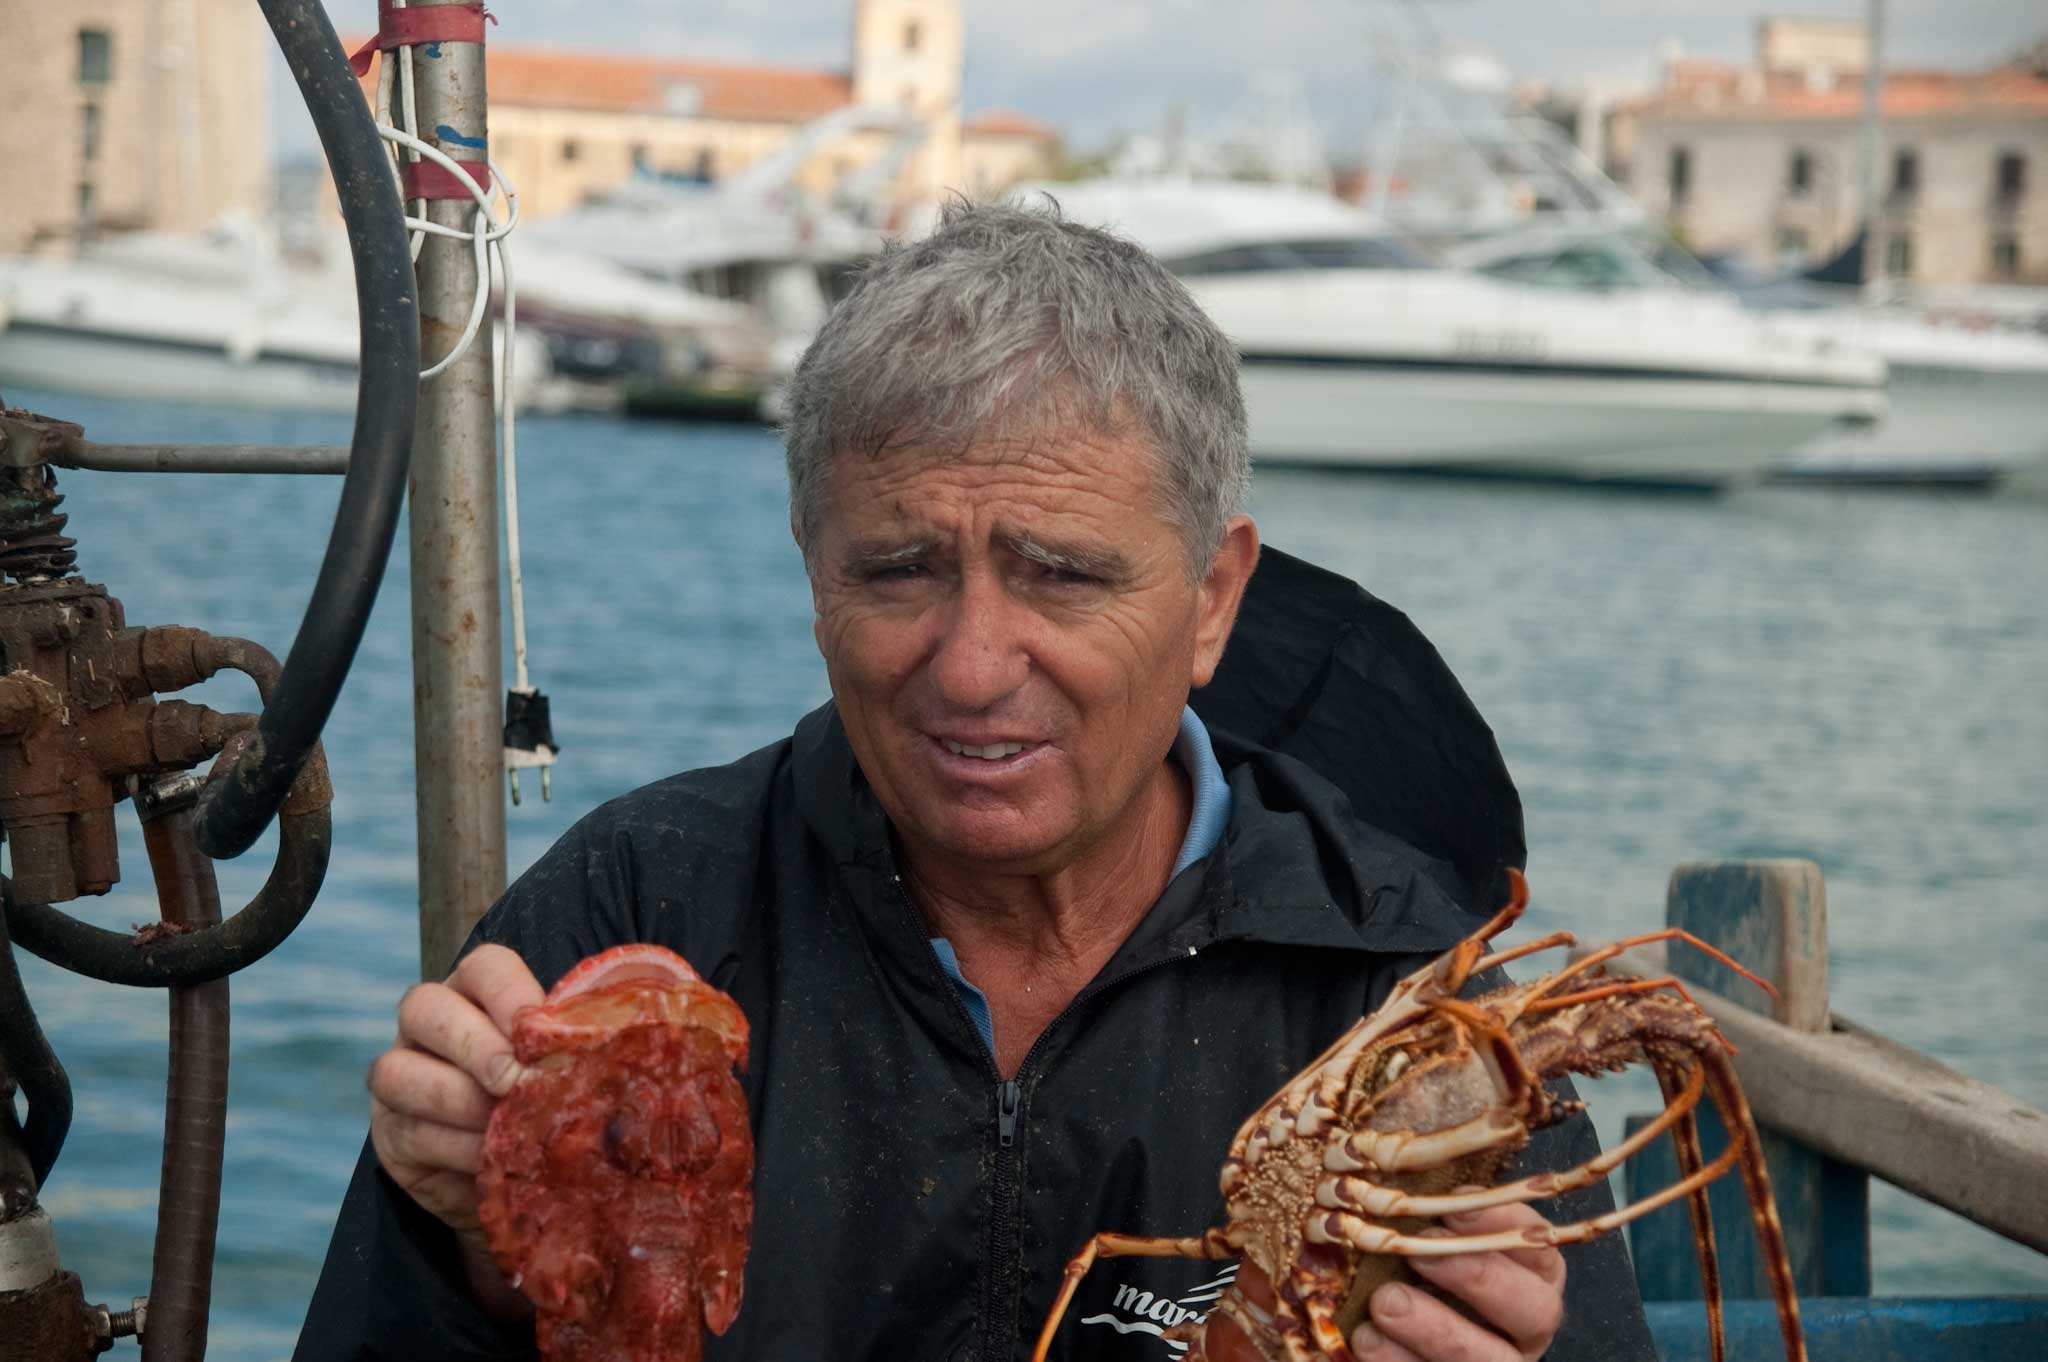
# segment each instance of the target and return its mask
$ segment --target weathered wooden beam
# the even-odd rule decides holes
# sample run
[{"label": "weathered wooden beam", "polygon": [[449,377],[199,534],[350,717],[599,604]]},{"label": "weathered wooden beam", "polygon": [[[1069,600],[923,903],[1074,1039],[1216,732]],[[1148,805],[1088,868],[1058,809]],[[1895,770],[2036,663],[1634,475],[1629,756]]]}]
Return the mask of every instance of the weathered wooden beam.
[{"label": "weathered wooden beam", "polygon": [[[1968,1077],[1837,1015],[1824,1033],[1803,1033],[1757,1015],[1704,988],[1693,987],[1695,997],[1739,1051],[1734,1064],[1759,1123],[1852,1165],[2038,1251],[2048,1252],[2048,1114],[2028,1107],[2004,1091]],[[1615,971],[1650,978],[1668,973],[1663,949],[1654,946],[1628,953],[1614,962]]]}]

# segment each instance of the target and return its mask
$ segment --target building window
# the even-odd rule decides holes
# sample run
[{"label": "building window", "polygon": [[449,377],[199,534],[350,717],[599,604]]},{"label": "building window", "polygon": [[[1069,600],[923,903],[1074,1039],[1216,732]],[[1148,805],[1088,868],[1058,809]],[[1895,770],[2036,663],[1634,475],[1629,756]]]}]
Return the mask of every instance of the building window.
[{"label": "building window", "polygon": [[1802,149],[1793,151],[1789,161],[1787,185],[1788,192],[1794,196],[1803,196],[1811,190],[1813,178],[1813,159],[1810,152]]},{"label": "building window", "polygon": [[78,218],[81,225],[89,225],[93,222],[96,212],[96,193],[94,184],[88,180],[79,184],[77,202]]},{"label": "building window", "polygon": [[1919,168],[1917,151],[1910,148],[1901,148],[1894,153],[1891,193],[1894,198],[1909,199],[1916,195],[1918,190]]},{"label": "building window", "polygon": [[1893,234],[1886,239],[1885,270],[1888,276],[1900,278],[1910,277],[1913,265],[1911,236],[1903,234]]},{"label": "building window", "polygon": [[1690,149],[1684,146],[1674,146],[1670,151],[1667,175],[1669,187],[1670,201],[1674,208],[1683,205],[1690,195],[1691,161]]},{"label": "building window", "polygon": [[1809,258],[1810,244],[1806,231],[1795,227],[1781,227],[1775,236],[1779,267],[1790,269],[1796,269],[1806,264]]},{"label": "building window", "polygon": [[2002,232],[1993,236],[1991,243],[1991,275],[2000,279],[2016,279],[2020,273],[2020,245],[2018,236],[2011,232]]},{"label": "building window", "polygon": [[96,103],[88,103],[82,106],[82,158],[89,162],[99,158],[101,144],[101,109]]},{"label": "building window", "polygon": [[111,80],[111,36],[106,30],[82,29],[78,33],[79,55],[78,80],[83,84],[103,84]]},{"label": "building window", "polygon": [[565,163],[573,163],[579,159],[581,152],[580,144],[574,139],[564,139],[560,145],[560,160]]},{"label": "building window", "polygon": [[698,150],[695,158],[692,173],[696,179],[707,184],[714,180],[714,163],[712,151],[707,148]]},{"label": "building window", "polygon": [[2026,189],[2026,159],[2024,154],[2016,152],[2000,153],[1996,164],[1995,195],[2001,203],[2011,203],[2023,197]]},{"label": "building window", "polygon": [[918,21],[913,20],[906,23],[903,30],[903,51],[908,52],[915,52],[919,50],[921,39],[921,26]]}]

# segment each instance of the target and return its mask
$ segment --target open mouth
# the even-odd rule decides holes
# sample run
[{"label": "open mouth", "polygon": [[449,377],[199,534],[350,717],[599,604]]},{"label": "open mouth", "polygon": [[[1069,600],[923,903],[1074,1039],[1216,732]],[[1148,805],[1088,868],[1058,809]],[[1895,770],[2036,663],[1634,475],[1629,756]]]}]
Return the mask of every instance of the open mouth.
[{"label": "open mouth", "polygon": [[1000,742],[979,746],[965,744],[949,739],[940,739],[941,744],[950,752],[956,755],[994,762],[1015,756],[1032,748],[1035,744],[1019,742]]}]

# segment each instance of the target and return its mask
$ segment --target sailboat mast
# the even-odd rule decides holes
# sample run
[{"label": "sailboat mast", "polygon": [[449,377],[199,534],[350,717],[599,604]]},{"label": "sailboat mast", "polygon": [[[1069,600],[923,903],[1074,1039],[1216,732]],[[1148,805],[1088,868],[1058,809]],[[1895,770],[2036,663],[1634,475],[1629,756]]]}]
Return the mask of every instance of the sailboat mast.
[{"label": "sailboat mast", "polygon": [[1884,0],[1868,0],[1867,49],[1864,77],[1864,94],[1858,163],[1859,218],[1864,235],[1865,279],[1871,286],[1881,282],[1884,275],[1884,252],[1886,248],[1879,229],[1878,174],[1882,125]]}]

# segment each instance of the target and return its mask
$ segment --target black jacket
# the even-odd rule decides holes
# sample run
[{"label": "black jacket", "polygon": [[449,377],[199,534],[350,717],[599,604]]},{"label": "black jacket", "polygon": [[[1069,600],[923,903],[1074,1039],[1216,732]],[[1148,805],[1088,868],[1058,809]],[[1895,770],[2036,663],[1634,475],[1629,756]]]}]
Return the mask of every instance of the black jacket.
[{"label": "black jacket", "polygon": [[[670,945],[739,1001],[754,1027],[746,1086],[757,1138],[756,1221],[741,1314],[708,1358],[849,1362],[1012,1362],[1026,1357],[1068,1257],[1096,1230],[1183,1236],[1221,1222],[1216,1168],[1240,1119],[1415,967],[1476,925],[1460,898],[1489,894],[1503,857],[1519,859],[1519,811],[1484,726],[1412,625],[1353,587],[1276,554],[1266,559],[1231,653],[1245,658],[1199,698],[1233,791],[1235,809],[1218,851],[1181,874],[1115,957],[1033,1047],[1013,1084],[1001,1081],[895,876],[887,829],[830,705],[805,718],[792,737],[728,767],[678,775],[599,808],[526,873],[479,926],[477,938],[513,946],[547,984],[583,956],[630,939]],[[453,1285],[450,1237],[382,1176],[366,1146],[295,1356],[300,1361],[531,1357],[531,1340],[490,1326]],[[1063,1362],[1168,1361],[1158,1324],[1205,1305],[1225,1265],[1182,1260],[1104,1260],[1083,1284],[1052,1355]],[[1653,1355],[1624,1252],[1614,1237],[1569,1250],[1568,1320],[1552,1358],[1647,1358]],[[1404,777],[1343,767],[1365,732],[1382,758],[1408,748],[1459,752]],[[1554,1168],[1590,1157],[1595,1143],[1582,1118],[1538,1137],[1525,1161]],[[1354,816],[1354,802],[1431,826],[1436,858]],[[1232,736],[1256,719],[1267,742],[1332,755],[1358,800],[1300,760]],[[1275,610],[1315,621],[1328,646],[1277,647],[1264,634]],[[1363,684],[1386,712],[1319,737],[1324,704],[1350,706]],[[1609,1205],[1604,1189],[1544,1206],[1554,1220],[1595,1214]],[[1467,811],[1430,823],[1434,805]]]}]

